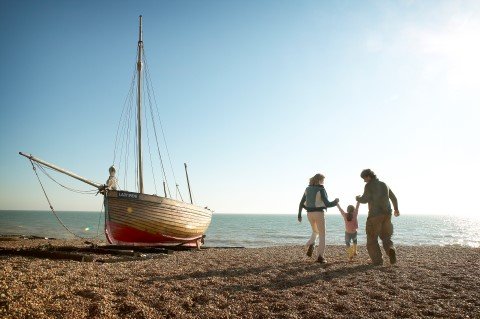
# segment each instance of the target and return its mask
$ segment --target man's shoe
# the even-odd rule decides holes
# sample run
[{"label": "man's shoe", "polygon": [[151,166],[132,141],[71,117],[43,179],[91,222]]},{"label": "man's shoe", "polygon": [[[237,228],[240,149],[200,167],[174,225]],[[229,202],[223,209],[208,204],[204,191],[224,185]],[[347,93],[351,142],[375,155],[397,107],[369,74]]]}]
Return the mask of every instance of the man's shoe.
[{"label": "man's shoe", "polygon": [[380,260],[374,261],[370,258],[369,260],[369,264],[372,266],[383,266],[383,260],[382,258],[378,259]]},{"label": "man's shoe", "polygon": [[394,248],[390,248],[388,251],[389,258],[390,262],[391,265],[392,263],[392,265],[396,263],[396,250]]},{"label": "man's shoe", "polygon": [[318,258],[316,262],[323,264],[327,263],[327,262],[325,258],[321,256],[318,256]]},{"label": "man's shoe", "polygon": [[311,257],[313,253],[314,247],[314,245],[312,244],[308,246],[308,249],[306,255],[309,257]]}]

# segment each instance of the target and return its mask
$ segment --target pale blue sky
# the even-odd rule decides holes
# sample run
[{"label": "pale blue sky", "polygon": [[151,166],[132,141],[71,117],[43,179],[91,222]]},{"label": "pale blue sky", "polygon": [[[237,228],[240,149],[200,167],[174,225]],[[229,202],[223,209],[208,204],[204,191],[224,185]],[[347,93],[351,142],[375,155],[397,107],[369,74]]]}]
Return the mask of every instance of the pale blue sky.
[{"label": "pale blue sky", "polygon": [[[396,192],[402,213],[475,214],[480,172],[479,122],[480,116],[480,1],[14,1],[0,1],[0,93],[0,209],[49,209],[27,159],[18,156],[18,151],[27,152],[98,182],[105,182],[112,161],[116,128],[129,86],[136,53],[138,15],[143,14],[145,49],[177,179],[186,199],[183,163],[187,161],[195,200],[221,213],[295,213],[308,178],[319,172],[327,176],[325,185],[331,198],[339,197],[343,205],[351,204],[365,186],[359,176],[362,169],[371,168]],[[60,210],[99,210],[101,197],[72,194],[43,178],[54,207]],[[151,179],[146,176],[146,193],[154,193]],[[69,185],[85,189],[84,185],[68,179],[61,179]]]}]

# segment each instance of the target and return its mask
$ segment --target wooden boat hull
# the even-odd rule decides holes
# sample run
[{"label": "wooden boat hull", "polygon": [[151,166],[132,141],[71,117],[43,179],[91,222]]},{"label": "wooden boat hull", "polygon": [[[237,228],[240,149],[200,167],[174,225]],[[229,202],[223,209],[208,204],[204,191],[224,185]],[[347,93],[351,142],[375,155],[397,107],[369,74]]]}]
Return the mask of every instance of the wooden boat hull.
[{"label": "wooden boat hull", "polygon": [[105,232],[107,239],[111,244],[122,245],[153,246],[174,246],[179,245],[192,247],[199,246],[211,221],[212,211],[201,207],[175,200],[158,196],[120,191],[108,191],[105,195]]}]

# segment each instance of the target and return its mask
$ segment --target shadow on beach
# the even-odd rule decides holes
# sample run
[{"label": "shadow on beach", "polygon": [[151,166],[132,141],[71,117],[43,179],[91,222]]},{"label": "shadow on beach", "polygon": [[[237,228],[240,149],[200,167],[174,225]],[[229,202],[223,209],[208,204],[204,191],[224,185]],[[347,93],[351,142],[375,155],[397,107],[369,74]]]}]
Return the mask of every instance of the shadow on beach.
[{"label": "shadow on beach", "polygon": [[[478,318],[480,307],[477,296],[480,279],[478,264],[478,249],[459,247],[444,247],[436,246],[399,248],[399,264],[395,266],[373,266],[368,263],[366,250],[360,250],[356,260],[348,263],[343,246],[330,246],[328,252],[328,264],[323,265],[306,258],[304,250],[298,245],[255,249],[229,250],[182,251],[159,259],[101,264],[26,258],[22,256],[12,256],[0,261],[5,276],[0,276],[0,317],[13,318],[38,318],[40,308],[48,318],[200,318],[368,318]],[[13,248],[23,243],[3,242],[4,247]]]},{"label": "shadow on beach", "polygon": [[[320,282],[327,282],[349,276],[353,277],[358,273],[363,273],[372,270],[379,270],[386,271],[385,267],[374,266],[369,264],[361,264],[353,265],[346,262],[335,261],[324,265],[310,262],[306,264],[305,261],[297,261],[276,265],[271,265],[260,267],[238,267],[227,269],[214,269],[164,277],[160,276],[146,279],[143,283],[150,284],[159,281],[174,281],[191,280],[192,278],[206,280],[216,278],[223,278],[225,282],[225,289],[235,291],[242,291],[246,290],[257,291],[264,289],[278,290],[309,285]],[[244,276],[253,276],[265,279],[266,283],[262,285],[255,284],[253,285],[238,284]]]}]

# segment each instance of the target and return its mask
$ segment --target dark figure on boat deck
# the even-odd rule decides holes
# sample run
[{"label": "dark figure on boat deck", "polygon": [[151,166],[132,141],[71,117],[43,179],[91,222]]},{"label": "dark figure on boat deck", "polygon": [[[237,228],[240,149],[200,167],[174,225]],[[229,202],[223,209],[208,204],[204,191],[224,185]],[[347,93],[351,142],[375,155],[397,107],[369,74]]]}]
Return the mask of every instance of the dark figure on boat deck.
[{"label": "dark figure on boat deck", "polygon": [[368,215],[366,224],[367,244],[367,250],[373,265],[383,265],[383,259],[381,250],[378,241],[378,236],[382,241],[383,247],[389,258],[391,264],[396,263],[396,251],[391,238],[393,234],[393,226],[391,222],[392,209],[390,203],[390,199],[394,208],[394,214],[397,218],[400,214],[398,208],[398,204],[397,199],[392,190],[383,182],[379,180],[373,171],[369,169],[366,169],[361,172],[361,177],[366,183],[363,195],[355,197],[359,203],[368,203]]},{"label": "dark figure on boat deck", "polygon": [[116,170],[113,165],[109,168],[109,177],[106,183],[106,188],[112,190],[117,190],[118,187],[117,182],[117,178],[115,177],[116,171]]}]

